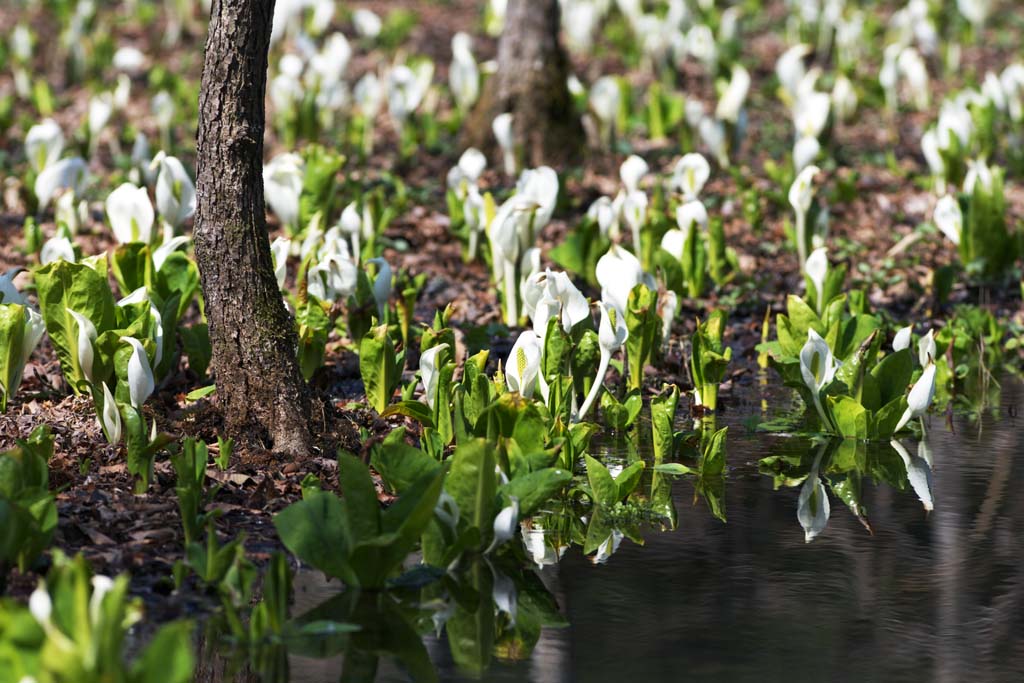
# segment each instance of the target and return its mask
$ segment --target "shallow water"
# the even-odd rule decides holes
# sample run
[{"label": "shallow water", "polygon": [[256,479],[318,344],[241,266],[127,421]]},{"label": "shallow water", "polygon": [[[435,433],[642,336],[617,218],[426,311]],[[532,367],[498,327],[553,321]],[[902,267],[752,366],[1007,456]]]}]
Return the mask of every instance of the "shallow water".
[{"label": "shallow water", "polygon": [[[864,477],[861,501],[872,533],[831,490],[828,526],[809,544],[796,514],[801,486],[774,488],[772,477],[757,472],[760,458],[817,451],[808,440],[746,431],[750,410],[727,414],[729,472],[724,496],[727,524],[711,515],[703,499],[694,500],[693,480],[680,477],[671,488],[679,523],[674,531],[647,530],[641,546],[626,539],[603,564],[595,564],[574,545],[559,562],[538,572],[569,626],[543,629],[536,646],[518,649],[519,661],[491,661],[482,678],[489,681],[580,682],[659,681],[1018,681],[1024,678],[1024,586],[1024,464],[1021,460],[1023,426],[1015,411],[1024,396],[1024,384],[1006,383],[999,410],[977,422],[955,417],[951,426],[932,416],[927,437],[933,465],[929,489],[903,481],[904,490]],[[345,677],[341,658],[323,659],[289,656],[290,681],[370,680],[372,674]],[[296,615],[337,594],[337,585],[305,571],[296,578]],[[441,681],[471,680],[454,664],[450,644],[444,635],[424,637],[426,649]],[[383,655],[377,668],[376,681],[412,681],[397,661]],[[884,470],[904,462],[890,448],[887,455],[865,455]],[[910,461],[920,469],[915,441],[904,439]],[[597,450],[616,452],[615,441],[605,440]],[[927,513],[923,501],[930,495],[935,508]]]}]

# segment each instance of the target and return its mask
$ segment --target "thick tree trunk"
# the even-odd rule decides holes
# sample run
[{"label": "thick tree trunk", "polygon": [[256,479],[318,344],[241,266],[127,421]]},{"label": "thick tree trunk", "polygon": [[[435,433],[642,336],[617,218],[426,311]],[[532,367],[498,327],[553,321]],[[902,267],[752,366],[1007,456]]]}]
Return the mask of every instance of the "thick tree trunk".
[{"label": "thick tree trunk", "polygon": [[274,276],[266,226],[262,166],[268,50],[274,4],[273,0],[213,0],[200,93],[197,150],[197,206],[194,237],[208,319],[218,397],[230,432],[257,429],[272,440],[274,449],[295,456],[309,455],[309,397],[296,360],[297,339],[291,317],[284,305]]},{"label": "thick tree trunk", "polygon": [[546,164],[558,165],[581,160],[585,141],[583,128],[567,86],[569,71],[568,57],[559,43],[560,9],[558,0],[508,0],[505,22],[498,49],[498,72],[489,79],[479,102],[467,124],[467,142],[482,149],[491,149],[496,145],[490,125],[496,115],[505,112],[512,112],[515,142],[522,151],[522,161],[532,166]]}]

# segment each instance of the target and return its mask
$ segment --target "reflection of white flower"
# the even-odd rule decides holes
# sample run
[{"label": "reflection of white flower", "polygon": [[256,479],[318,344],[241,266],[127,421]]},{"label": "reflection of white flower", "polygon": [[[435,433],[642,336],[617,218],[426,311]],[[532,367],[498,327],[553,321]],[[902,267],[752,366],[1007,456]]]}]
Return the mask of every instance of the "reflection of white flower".
[{"label": "reflection of white flower", "polygon": [[932,486],[932,475],[930,464],[921,457],[911,455],[898,440],[894,439],[889,443],[901,458],[906,468],[909,483],[926,511],[931,511],[933,507]]},{"label": "reflection of white flower", "polygon": [[826,448],[824,444],[819,451],[810,472],[801,487],[798,502],[798,519],[805,532],[805,542],[809,543],[826,528],[830,514],[830,504],[826,489],[819,475],[819,468]]}]

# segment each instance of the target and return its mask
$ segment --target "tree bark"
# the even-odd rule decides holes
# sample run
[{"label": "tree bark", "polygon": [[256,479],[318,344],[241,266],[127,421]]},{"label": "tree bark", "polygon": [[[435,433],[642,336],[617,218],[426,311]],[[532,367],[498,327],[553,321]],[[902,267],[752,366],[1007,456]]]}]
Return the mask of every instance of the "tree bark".
[{"label": "tree bark", "polygon": [[230,433],[250,432],[272,439],[274,450],[301,457],[309,454],[309,394],[296,360],[297,339],[291,316],[284,305],[275,280],[266,227],[262,166],[268,53],[274,0],[213,0],[200,92],[197,149],[197,206],[194,235],[196,256],[206,305],[218,397]]},{"label": "tree bark", "polygon": [[544,164],[557,165],[580,161],[585,140],[581,122],[568,89],[569,59],[559,43],[560,21],[560,8],[558,0],[508,0],[505,23],[499,42],[497,73],[488,80],[481,97],[467,124],[467,142],[482,149],[493,149],[496,144],[491,127],[494,116],[506,112],[512,112],[515,142],[522,152],[522,161],[534,167]]}]

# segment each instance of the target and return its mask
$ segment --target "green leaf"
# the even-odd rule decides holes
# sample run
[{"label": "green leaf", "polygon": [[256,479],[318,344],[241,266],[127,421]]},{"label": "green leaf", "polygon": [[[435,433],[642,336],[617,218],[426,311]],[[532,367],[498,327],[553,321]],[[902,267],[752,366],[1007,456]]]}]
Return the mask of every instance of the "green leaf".
[{"label": "green leaf", "polygon": [[196,389],[186,394],[185,399],[190,402],[194,402],[211,395],[215,393],[217,389],[216,384],[210,385]]},{"label": "green leaf", "polygon": [[594,497],[594,502],[601,505],[611,506],[618,502],[618,487],[607,468],[599,461],[586,453],[584,456],[589,484]]},{"label": "green leaf", "polygon": [[500,492],[508,496],[517,498],[519,502],[519,517],[527,517],[533,515],[548,501],[567,485],[573,478],[571,472],[558,468],[545,468],[519,476],[500,488]]},{"label": "green leaf", "polygon": [[396,358],[395,346],[388,333],[388,328],[386,323],[372,328],[361,340],[359,350],[360,373],[363,381],[368,402],[378,413],[384,412],[388,405],[401,377],[401,367]]},{"label": "green leaf", "polygon": [[[86,379],[78,364],[77,349],[77,323],[67,309],[73,310],[91,320],[99,334],[116,327],[115,304],[113,295],[106,281],[105,261],[96,263],[103,266],[101,273],[86,263],[71,263],[61,259],[35,270],[33,275],[37,288],[41,313],[65,378],[77,393],[80,380]],[[95,377],[96,381],[102,381],[107,377]]]},{"label": "green leaf", "polygon": [[140,657],[132,666],[132,680],[136,683],[187,683],[191,681],[195,662],[192,653],[192,644],[193,624],[188,621],[177,621],[162,626],[152,638]]},{"label": "green leaf", "polygon": [[456,501],[462,516],[470,526],[478,528],[481,533],[481,542],[488,542],[492,533],[496,499],[495,449],[484,439],[477,439],[464,444],[460,444],[451,459],[451,465],[444,488]]},{"label": "green leaf", "polygon": [[640,482],[646,464],[641,460],[637,460],[626,467],[621,471],[615,479],[617,490],[617,500],[620,501],[624,499],[632,493]]},{"label": "green leaf", "polygon": [[274,516],[274,524],[283,544],[300,560],[332,577],[340,578],[350,585],[357,586],[358,580],[348,561],[351,548],[351,533],[349,529],[349,517],[341,500],[331,493],[320,492],[294,503]]},{"label": "green leaf", "polygon": [[371,451],[371,464],[393,492],[402,493],[416,482],[440,469],[440,463],[422,450],[404,442],[406,430],[401,427],[390,433],[383,441],[374,445]]},{"label": "green leaf", "polygon": [[380,513],[380,505],[373,482],[368,469],[359,459],[347,452],[339,451],[337,460],[339,483],[349,518],[349,525],[352,541],[358,543],[377,536],[381,532]]},{"label": "green leaf", "polygon": [[400,401],[389,405],[380,413],[381,417],[387,417],[396,415],[400,415],[414,419],[426,428],[434,428],[433,416],[430,409],[426,404],[419,401],[410,400],[408,401]]}]

